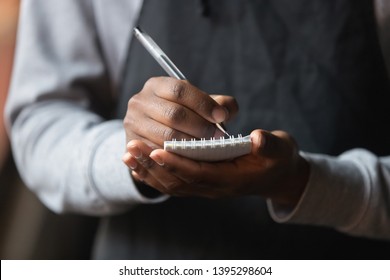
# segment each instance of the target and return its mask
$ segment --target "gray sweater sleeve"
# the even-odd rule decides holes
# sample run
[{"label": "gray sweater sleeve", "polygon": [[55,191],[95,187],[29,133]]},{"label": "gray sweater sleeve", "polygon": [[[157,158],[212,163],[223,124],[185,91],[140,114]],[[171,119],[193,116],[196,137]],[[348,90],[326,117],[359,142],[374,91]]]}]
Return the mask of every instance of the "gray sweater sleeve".
[{"label": "gray sweater sleeve", "polygon": [[122,211],[139,202],[148,203],[165,199],[149,200],[139,194],[133,183],[128,170],[121,160],[125,150],[125,135],[121,120],[107,120],[101,116],[106,104],[110,104],[113,94],[112,88],[99,44],[96,28],[88,1],[23,1],[22,3],[15,61],[9,98],[7,102],[6,117],[16,163],[22,177],[27,184],[49,208],[56,212],[76,212],[94,215],[104,215]]},{"label": "gray sweater sleeve", "polygon": [[377,238],[390,239],[390,157],[380,158],[363,149],[354,149],[343,154],[338,157],[333,157],[306,153],[302,154],[309,162],[311,166],[311,174],[306,189],[297,206],[293,209],[286,209],[274,204],[269,199],[268,204],[271,215],[277,222],[284,222],[328,226],[349,234]]}]

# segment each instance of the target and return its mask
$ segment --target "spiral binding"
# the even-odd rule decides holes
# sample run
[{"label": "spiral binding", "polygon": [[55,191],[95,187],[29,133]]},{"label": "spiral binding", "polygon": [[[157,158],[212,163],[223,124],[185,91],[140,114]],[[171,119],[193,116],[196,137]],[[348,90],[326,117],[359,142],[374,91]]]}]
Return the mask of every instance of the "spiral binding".
[{"label": "spiral binding", "polygon": [[174,139],[171,141],[164,141],[164,149],[166,150],[192,159],[208,161],[216,161],[230,159],[250,153],[251,149],[251,143],[250,136],[243,137],[240,133],[237,137],[231,136],[228,138],[221,137],[217,139],[213,137],[208,140],[201,138],[200,140],[192,139],[188,141],[184,139],[178,140]]}]

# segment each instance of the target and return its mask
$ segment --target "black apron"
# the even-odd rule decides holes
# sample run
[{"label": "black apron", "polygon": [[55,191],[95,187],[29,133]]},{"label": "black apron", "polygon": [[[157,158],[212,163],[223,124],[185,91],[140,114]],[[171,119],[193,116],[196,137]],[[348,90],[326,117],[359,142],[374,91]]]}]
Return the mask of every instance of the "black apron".
[{"label": "black apron", "polygon": [[[145,0],[138,22],[155,40],[182,71],[191,83],[209,93],[221,93],[235,96],[240,106],[239,116],[228,127],[229,132],[247,134],[256,128],[285,130],[295,137],[301,150],[336,155],[351,148],[360,147],[368,149],[379,155],[390,154],[389,111],[390,99],[387,77],[377,37],[371,0],[212,0],[208,1],[188,0]],[[389,243],[350,237],[330,229],[296,225],[280,225],[273,222],[268,215],[264,200],[256,197],[243,197],[235,199],[210,200],[195,198],[172,198],[162,204],[138,206],[126,214],[106,219],[101,230],[96,254],[97,258],[158,259],[203,259],[366,258],[381,258],[390,248]],[[147,78],[166,74],[137,41],[133,39],[125,66],[120,100],[118,104],[118,118],[123,118],[126,112],[128,99],[141,89]]]}]

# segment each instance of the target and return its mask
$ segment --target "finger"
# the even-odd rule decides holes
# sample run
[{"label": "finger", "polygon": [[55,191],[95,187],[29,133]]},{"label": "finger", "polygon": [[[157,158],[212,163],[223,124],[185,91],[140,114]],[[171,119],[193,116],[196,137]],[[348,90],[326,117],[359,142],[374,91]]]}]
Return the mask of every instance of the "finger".
[{"label": "finger", "polygon": [[155,163],[154,161],[150,159],[148,155],[152,152],[153,149],[140,140],[131,140],[127,145],[127,149],[131,156],[136,159],[137,163],[147,169],[152,166],[156,164]]},{"label": "finger", "polygon": [[161,193],[164,194],[168,194],[166,190],[163,185],[161,185],[159,181],[154,178],[154,177],[147,173],[142,174],[142,173],[136,171],[132,171],[132,173],[131,173],[134,180],[138,181],[150,187],[155,189]]},{"label": "finger", "polygon": [[151,111],[147,108],[148,104],[149,103],[142,101],[141,94],[137,94],[130,99],[128,103],[128,107],[126,115],[123,121],[123,125],[125,129],[127,143],[131,141],[136,139],[141,140],[145,142],[150,146],[154,148],[162,147],[163,143],[163,140],[156,137],[150,137],[151,135],[153,136],[155,120],[154,122],[145,112]]},{"label": "finger", "polygon": [[[134,157],[137,165],[133,170],[133,175],[137,178],[159,190],[161,192],[166,194],[175,195],[182,194],[178,189],[183,183],[179,179],[168,172],[163,166],[163,165],[150,158],[149,153],[150,155],[151,150],[149,147],[140,141],[135,140],[130,142],[127,146],[130,157]],[[127,155],[125,158],[130,165],[135,163],[130,162],[132,159],[129,160]]]},{"label": "finger", "polygon": [[231,96],[221,95],[210,95],[216,102],[222,106],[227,109],[228,113],[228,118],[224,121],[227,121],[231,119],[238,113],[239,107],[237,102],[235,98]]},{"label": "finger", "polygon": [[122,161],[127,165],[129,169],[134,170],[136,170],[139,165],[138,164],[137,160],[128,152],[127,153],[126,152],[122,158]]},{"label": "finger", "polygon": [[132,171],[132,175],[138,179],[138,180],[143,181],[146,179],[147,179],[148,175],[149,175],[147,170],[143,165],[139,163],[137,159],[128,152],[123,156],[122,160]]},{"label": "finger", "polygon": [[[125,129],[140,134],[140,130],[143,130],[142,136],[147,135],[150,131],[150,121],[151,119],[163,124],[174,129],[192,136],[188,138],[193,138],[212,137],[215,131],[215,125],[214,125],[193,111],[182,105],[162,98],[152,98],[148,96],[150,98],[145,98],[144,95],[138,94],[129,101],[127,114],[124,120]],[[173,139],[165,137],[165,141]]]},{"label": "finger", "polygon": [[[193,174],[189,177],[184,176],[180,176],[180,172],[177,171],[173,164],[171,165],[168,160],[164,160],[160,155],[158,151],[156,150],[150,154],[150,157],[162,167],[166,170],[166,174],[169,174],[169,176],[166,176],[161,182],[168,191],[170,195],[183,196],[204,196],[203,193],[204,193],[203,188],[199,186],[199,182],[194,180]],[[182,163],[176,160],[172,160],[180,165]],[[185,169],[186,167],[181,166]]]},{"label": "finger", "polygon": [[171,174],[178,178],[185,183],[184,187],[180,188],[180,193],[191,196],[194,196],[210,198],[225,197],[234,195],[240,192],[240,190],[232,190],[230,186],[232,182],[232,176],[228,176],[237,172],[238,167],[232,162],[217,162],[211,163],[195,161],[180,156],[172,153],[167,152],[161,149],[155,149],[150,155],[151,158],[163,165],[164,168]]},{"label": "finger", "polygon": [[183,135],[178,131],[162,124],[151,117],[151,113],[155,111],[162,111],[157,105],[162,98],[154,98],[150,95],[138,94],[129,99],[128,108],[123,124],[126,132],[126,138],[128,142],[131,140],[138,139],[144,141],[150,146],[155,148],[163,146],[163,140],[171,140],[171,138],[177,138],[179,139],[184,138],[188,139],[194,137],[189,135]]},{"label": "finger", "polygon": [[166,132],[167,132],[164,138],[166,140],[172,140],[173,138],[180,139],[177,135],[170,135],[171,132],[177,131],[192,136],[189,138],[200,138],[205,137],[207,138],[212,137],[216,129],[214,124],[211,123],[196,113],[184,106],[164,99],[159,99],[158,101],[153,103],[153,105],[149,106],[150,108],[149,114],[152,119],[166,126],[167,127]]},{"label": "finger", "polygon": [[203,181],[212,181],[215,177],[210,175],[213,173],[213,165],[209,163],[191,160],[181,156],[166,151],[161,149],[155,149],[150,155],[151,158],[165,168],[170,173],[174,175],[187,184],[192,185],[196,185],[201,186]]},{"label": "finger", "polygon": [[141,140],[150,146],[154,148],[163,147],[165,141],[176,139],[191,139],[195,137],[195,136],[183,132],[158,122],[152,119],[147,119],[142,122],[142,124],[133,125],[132,129],[133,133],[139,137],[130,140],[134,140],[138,139]]},{"label": "finger", "polygon": [[[166,194],[173,195],[181,195],[185,194],[180,187],[186,185],[180,179],[172,174],[164,168],[164,163],[150,157],[142,154],[150,151],[147,147],[143,147],[142,143],[138,141],[131,141],[128,146],[129,151],[130,155],[133,154],[136,159],[138,166],[133,170],[135,176],[140,179],[147,183],[157,187],[160,191]],[[133,164],[130,160],[126,160],[129,164]],[[142,168],[138,168],[139,165]]]},{"label": "finger", "polygon": [[259,129],[254,131],[250,134],[252,142],[252,154],[266,156],[284,156],[288,155],[292,152],[294,145],[293,139],[286,132],[282,131],[277,131],[271,132]]},{"label": "finger", "polygon": [[149,175],[148,172],[142,165],[138,164],[137,160],[128,152],[126,152],[122,159],[125,164],[132,170],[131,172],[133,179],[137,181],[142,182],[156,189],[161,192],[165,192],[165,189],[154,177]]},{"label": "finger", "polygon": [[158,179],[153,176],[149,171],[149,170],[143,167],[142,165],[138,164],[136,168],[130,172],[134,180],[141,182],[155,189],[161,193],[165,194],[169,194],[164,186],[160,183]]},{"label": "finger", "polygon": [[190,84],[190,82],[167,77],[150,78],[145,84],[145,89],[151,90],[158,96],[165,99],[184,106],[195,112],[207,120],[214,123],[219,123],[225,121],[228,117],[228,111],[222,106],[212,99],[209,95]]},{"label": "finger", "polygon": [[[145,179],[146,180],[150,181],[148,171],[142,164],[143,161],[140,150],[137,148],[132,146],[128,148],[130,149],[133,154],[129,153],[131,152],[126,152],[124,156],[122,157],[122,161],[132,170],[132,174],[134,178],[140,181],[145,182]],[[137,155],[136,157],[133,155]]]}]

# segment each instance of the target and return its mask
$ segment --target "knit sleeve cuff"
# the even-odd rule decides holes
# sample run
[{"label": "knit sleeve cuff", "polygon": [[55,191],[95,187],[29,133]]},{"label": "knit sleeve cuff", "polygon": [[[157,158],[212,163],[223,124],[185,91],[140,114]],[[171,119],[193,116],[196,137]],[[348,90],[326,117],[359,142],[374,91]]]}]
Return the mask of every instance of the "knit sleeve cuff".
[{"label": "knit sleeve cuff", "polygon": [[340,228],[352,227],[361,220],[367,207],[369,196],[369,189],[366,185],[361,171],[357,165],[346,157],[342,156],[338,158],[322,155],[318,155],[306,153],[300,153],[309,162],[311,170],[310,176],[306,188],[297,205],[293,208],[286,208],[276,204],[269,199],[267,202],[270,213],[273,219],[277,222],[283,223],[287,222],[292,223],[319,225]]},{"label": "knit sleeve cuff", "polygon": [[117,125],[113,123],[112,130],[103,137],[102,140],[92,155],[90,170],[90,177],[96,190],[111,207],[119,207],[129,205],[136,203],[158,203],[166,200],[169,197],[166,195],[162,195],[155,198],[149,198],[142,195],[136,187],[132,179],[128,168],[122,161],[122,157],[125,151],[125,135],[121,125],[118,121]]}]

